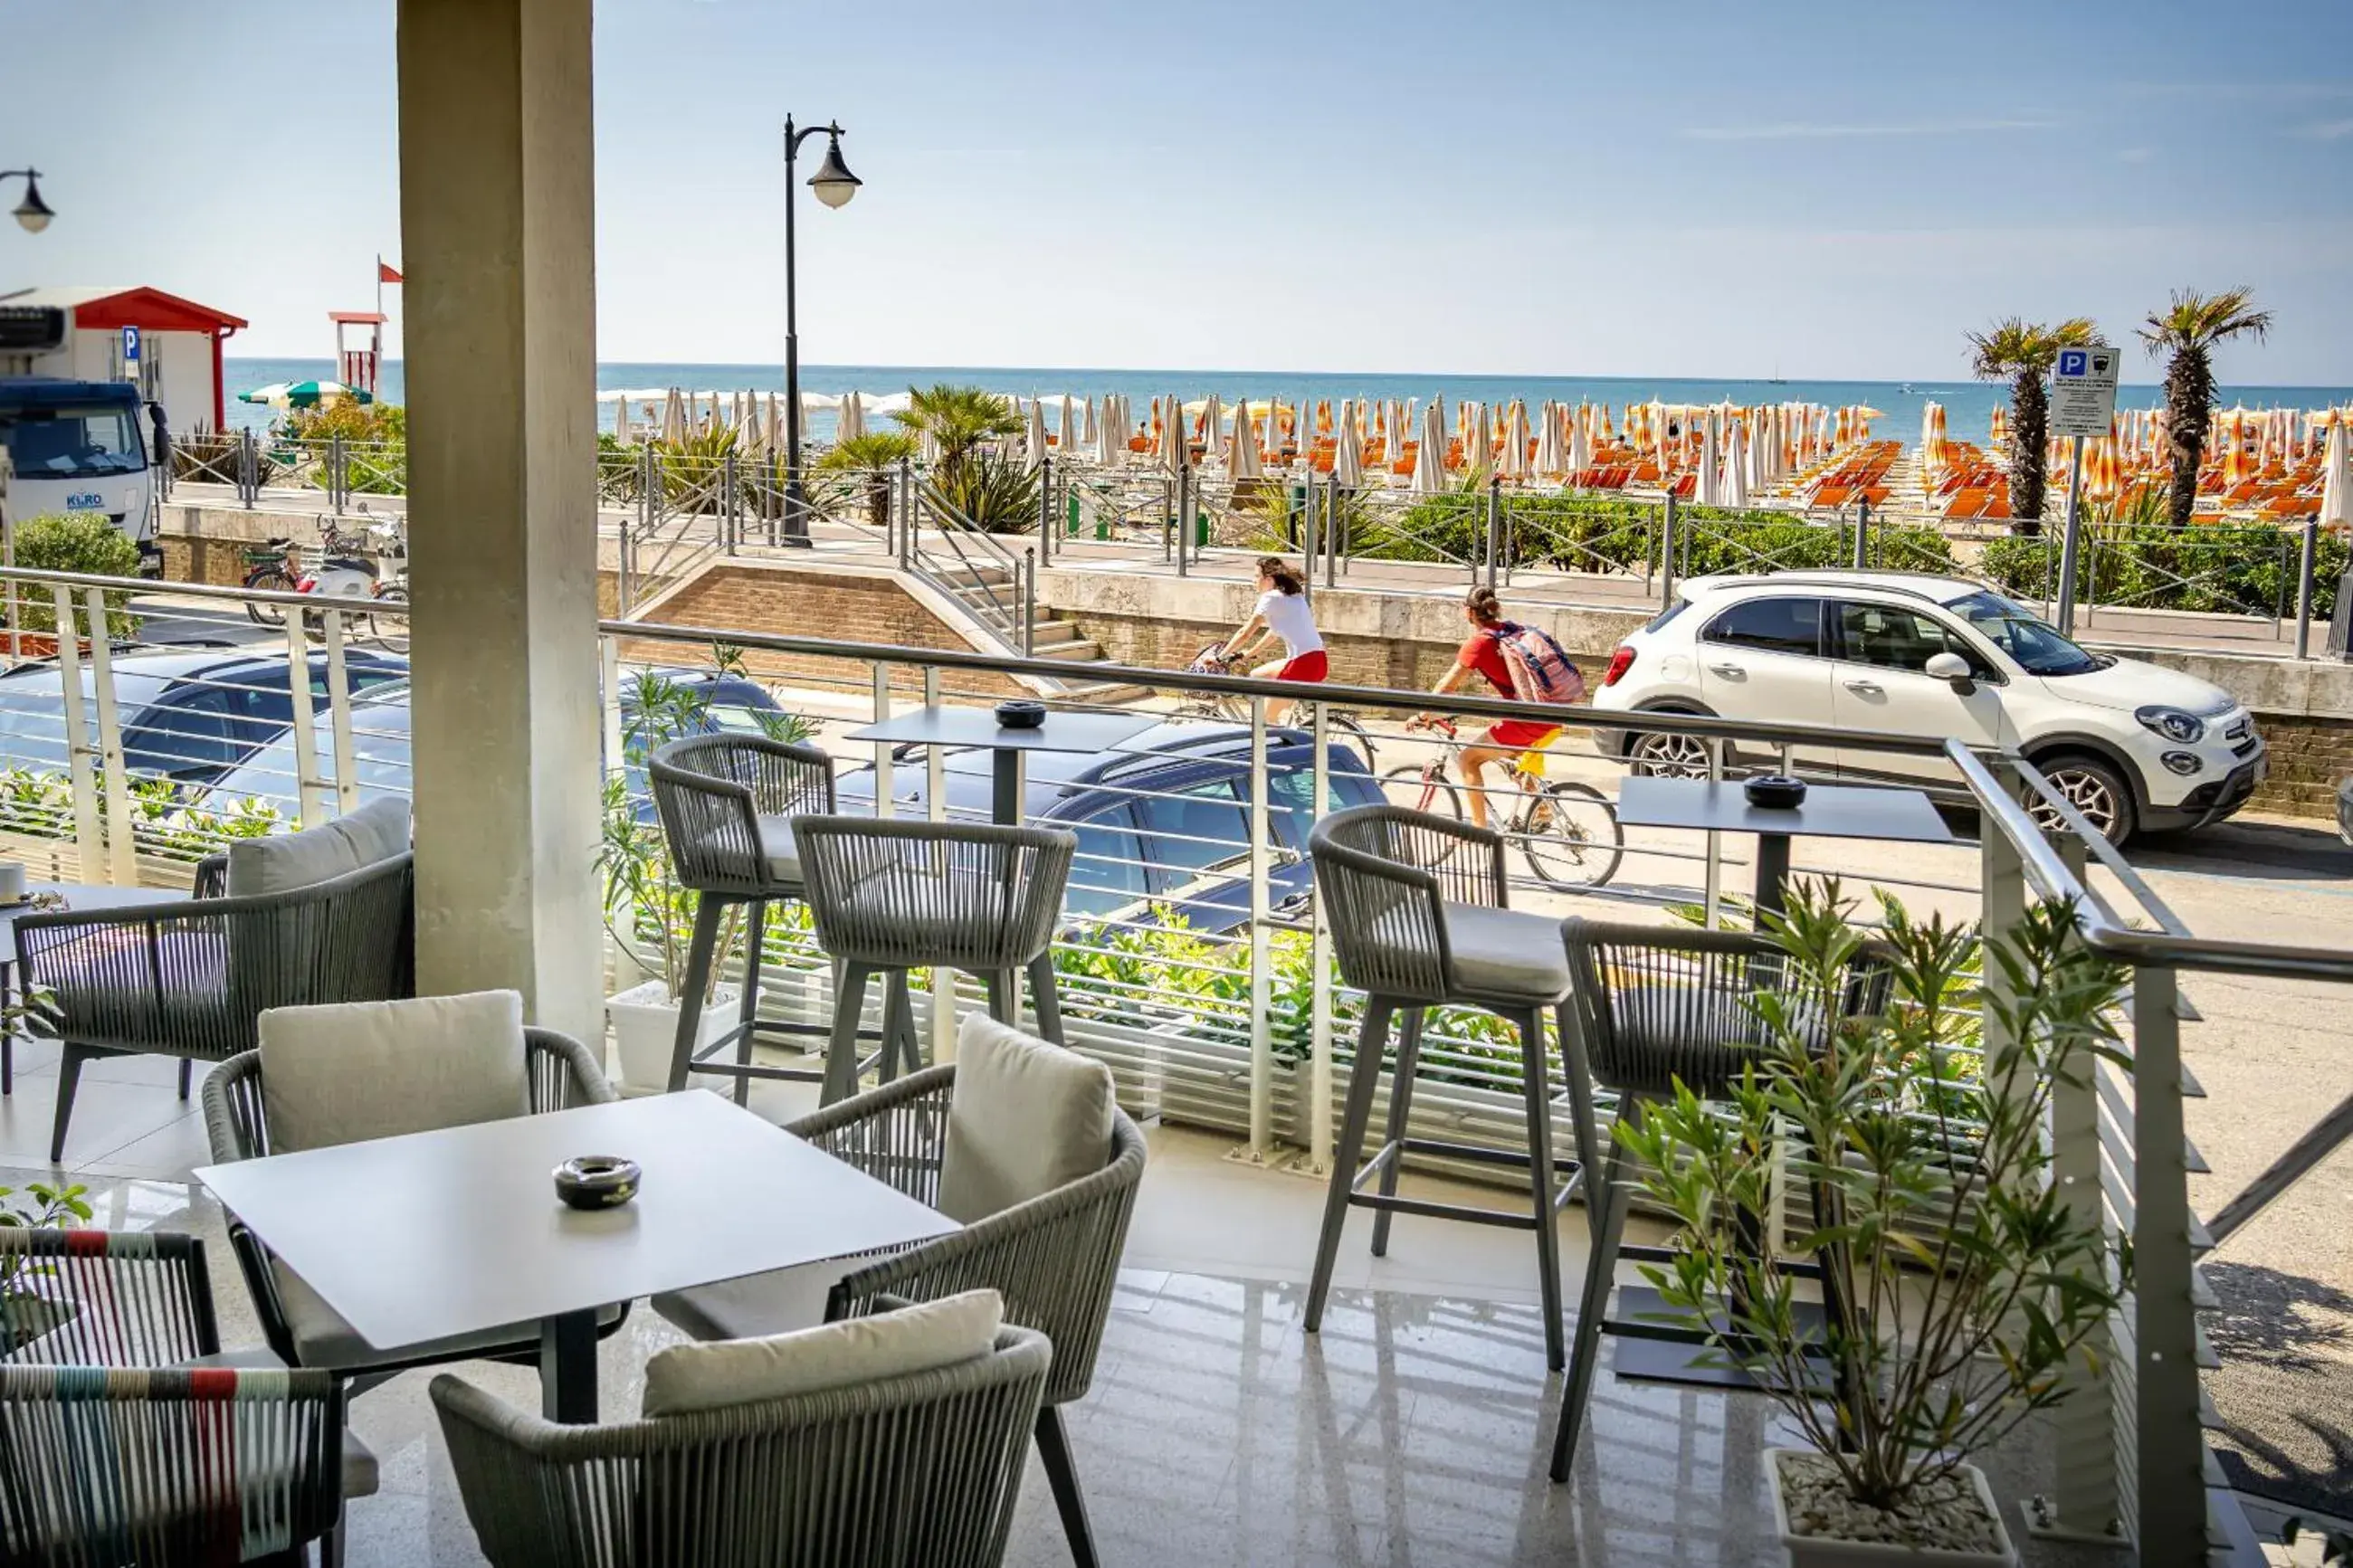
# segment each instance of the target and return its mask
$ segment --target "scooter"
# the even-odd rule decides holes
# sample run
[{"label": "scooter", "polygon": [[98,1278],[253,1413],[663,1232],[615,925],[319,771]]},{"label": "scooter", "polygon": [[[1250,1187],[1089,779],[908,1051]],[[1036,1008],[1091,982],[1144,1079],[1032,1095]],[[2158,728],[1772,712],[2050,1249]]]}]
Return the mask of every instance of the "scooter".
[{"label": "scooter", "polygon": [[[305,570],[301,547],[289,538],[271,539],[264,550],[248,553],[249,568],[243,581],[247,588],[385,602],[406,600],[406,544],[396,522],[371,519],[361,534],[343,533],[330,521],[322,517],[320,557],[316,567]],[[394,631],[387,633],[373,616],[368,618],[368,636],[393,651],[405,651],[408,644],[406,615],[396,617]],[[283,625],[283,607],[274,604],[248,603],[248,615],[259,625]],[[323,615],[305,611],[305,626],[313,631],[323,629]]]}]

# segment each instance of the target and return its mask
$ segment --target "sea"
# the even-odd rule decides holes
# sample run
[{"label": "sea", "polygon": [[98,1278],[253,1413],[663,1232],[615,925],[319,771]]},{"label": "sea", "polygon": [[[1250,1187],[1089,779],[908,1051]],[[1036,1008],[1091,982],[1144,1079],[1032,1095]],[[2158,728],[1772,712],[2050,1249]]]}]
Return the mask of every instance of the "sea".
[{"label": "sea", "polygon": [[[2007,400],[2007,385],[1954,377],[1924,377],[1913,382],[1309,373],[1283,371],[1120,370],[1082,368],[813,364],[800,367],[804,390],[831,395],[855,389],[871,396],[950,382],[1021,396],[1122,393],[1141,411],[1154,397],[1174,395],[1187,402],[1215,393],[1227,402],[1273,397],[1282,401],[1443,397],[1451,404],[1469,400],[1492,404],[1591,401],[1619,406],[1634,402],[1767,404],[1792,400],[1836,407],[1858,403],[1881,411],[1874,435],[1915,442],[1926,402],[1944,405],[1949,437],[1981,442],[1989,437],[1993,407]],[[599,390],[678,387],[686,392],[783,391],[782,365],[610,362],[598,364]],[[226,363],[231,426],[266,428],[277,411],[236,401],[239,393],[276,382],[331,378],[336,367],[331,359],[228,358]],[[2353,387],[2225,386],[2220,390],[2222,405],[2307,409],[2353,404]],[[2126,384],[2119,391],[2119,409],[2158,406],[2162,401],[2158,384]],[[384,367],[380,393],[386,402],[403,401],[402,364],[393,360]],[[804,426],[812,440],[830,437],[833,416],[818,411]],[[601,428],[611,429],[616,405],[597,405]]]}]

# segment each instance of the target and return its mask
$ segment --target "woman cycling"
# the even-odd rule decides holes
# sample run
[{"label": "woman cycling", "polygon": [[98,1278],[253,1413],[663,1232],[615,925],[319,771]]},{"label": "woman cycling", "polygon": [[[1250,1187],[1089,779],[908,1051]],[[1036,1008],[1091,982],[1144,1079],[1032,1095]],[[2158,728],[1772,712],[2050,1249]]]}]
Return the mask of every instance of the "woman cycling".
[{"label": "woman cycling", "polygon": [[[1323,641],[1314,625],[1302,575],[1279,557],[1270,555],[1259,559],[1257,584],[1261,592],[1251,615],[1219,650],[1221,659],[1229,667],[1251,656],[1271,637],[1282,642],[1285,657],[1262,664],[1249,672],[1255,677],[1303,683],[1322,683],[1328,676],[1328,662]],[[1292,704],[1278,701],[1268,708],[1269,722],[1282,722]]]},{"label": "woman cycling", "polygon": [[[1516,628],[1504,616],[1494,589],[1482,585],[1472,588],[1464,602],[1464,616],[1473,630],[1459,648],[1456,662],[1432,689],[1438,696],[1454,690],[1475,674],[1484,679],[1497,695],[1508,700],[1516,697],[1510,667],[1500,644],[1504,630]],[[1458,760],[1466,783],[1471,816],[1474,825],[1484,828],[1489,823],[1484,771],[1489,764],[1537,753],[1560,732],[1561,726],[1526,720],[1501,720],[1489,726],[1477,743],[1465,748]],[[1510,773],[1514,786],[1524,790],[1533,786],[1535,776],[1522,768]],[[1539,832],[1549,821],[1549,808],[1540,800],[1537,812],[1545,820],[1531,823]],[[1409,728],[1421,728],[1432,722],[1434,716],[1425,711],[1409,722]]]}]

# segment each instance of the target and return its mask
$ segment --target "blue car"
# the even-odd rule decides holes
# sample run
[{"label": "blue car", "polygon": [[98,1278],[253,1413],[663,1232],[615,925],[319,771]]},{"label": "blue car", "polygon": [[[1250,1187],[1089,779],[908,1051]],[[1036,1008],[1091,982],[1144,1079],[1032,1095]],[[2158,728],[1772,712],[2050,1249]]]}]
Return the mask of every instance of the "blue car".
[{"label": "blue car", "polygon": [[[1249,729],[1229,723],[1167,722],[1143,732],[1113,752],[1092,753],[1029,752],[1023,815],[1033,823],[1069,828],[1079,839],[1065,902],[1067,915],[1085,920],[1144,918],[1153,903],[1167,903],[1195,929],[1213,933],[1236,929],[1249,920]],[[1307,731],[1274,728],[1268,736],[1270,813],[1274,852],[1270,891],[1275,908],[1303,909],[1313,884],[1306,839],[1312,822],[1314,742]],[[949,818],[986,822],[990,815],[992,753],[977,749],[950,751],[943,763]],[[1353,747],[1328,742],[1328,811],[1383,802],[1381,787]],[[894,765],[891,784],[895,816],[913,818],[928,811],[923,749],[914,748]],[[843,773],[837,786],[842,810],[860,816],[872,810],[875,774],[871,765]]]},{"label": "blue car", "polygon": [[[126,655],[112,659],[111,671],[125,762],[131,773],[200,787],[216,781],[290,730],[293,715],[288,660],[214,649],[199,652]],[[0,765],[62,775],[69,770],[61,669],[55,662],[17,668],[0,678]],[[345,650],[346,683],[355,696],[408,677],[407,660],[397,656],[357,648]],[[310,655],[309,673],[313,704],[323,714],[327,694],[327,658],[323,652]],[[93,742],[97,733],[94,673],[86,658],[81,667],[82,708]]]}]

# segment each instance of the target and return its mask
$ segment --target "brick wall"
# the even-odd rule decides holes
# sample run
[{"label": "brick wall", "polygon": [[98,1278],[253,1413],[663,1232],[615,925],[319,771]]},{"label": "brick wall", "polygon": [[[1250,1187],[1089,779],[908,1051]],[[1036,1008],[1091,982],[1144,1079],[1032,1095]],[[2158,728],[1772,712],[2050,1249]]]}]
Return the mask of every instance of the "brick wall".
[{"label": "brick wall", "polygon": [[[971,646],[893,577],[772,565],[764,562],[719,563],[643,613],[643,618],[666,624],[755,630],[779,635],[825,637],[949,651],[972,652]],[[794,676],[861,689],[871,680],[871,667],[861,661],[799,657],[756,651],[745,655],[746,668],[757,677]],[[951,690],[1004,696],[1029,694],[1007,677],[944,672],[943,686]],[[639,642],[624,645],[625,658],[676,661],[704,657],[688,644]],[[922,670],[905,667],[893,670],[893,690],[921,691]]]},{"label": "brick wall", "polygon": [[[1062,613],[1089,638],[1100,644],[1112,661],[1151,668],[1183,669],[1206,644],[1229,637],[1238,623],[1187,619],[1164,619],[1093,610]],[[1368,637],[1325,629],[1324,635],[1334,683],[1427,690],[1451,667],[1459,644],[1400,637]],[[1577,656],[1589,679],[1599,679],[1589,658]]]},{"label": "brick wall", "polygon": [[2270,747],[2268,777],[2251,800],[2250,810],[2332,818],[2336,809],[2336,782],[2353,773],[2353,719],[2309,715],[2291,716],[2257,713],[2257,723]]}]

